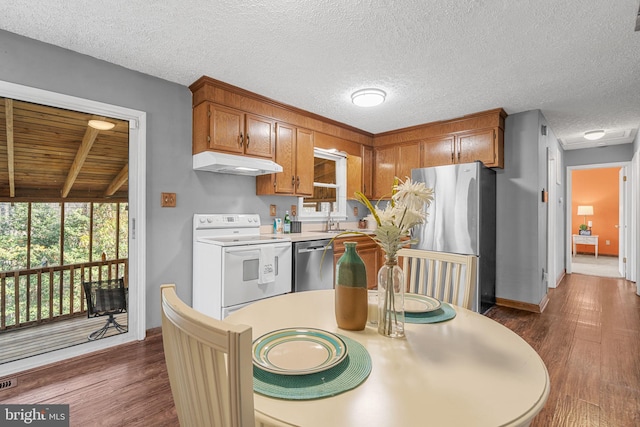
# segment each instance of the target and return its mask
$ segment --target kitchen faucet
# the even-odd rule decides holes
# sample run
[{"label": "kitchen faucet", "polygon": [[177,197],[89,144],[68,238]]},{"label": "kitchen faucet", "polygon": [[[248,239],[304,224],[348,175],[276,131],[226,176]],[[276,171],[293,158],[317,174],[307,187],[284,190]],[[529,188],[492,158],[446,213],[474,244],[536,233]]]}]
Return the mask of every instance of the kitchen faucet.
[{"label": "kitchen faucet", "polygon": [[326,231],[331,231],[333,227],[334,221],[331,217],[331,212],[329,211],[326,227]]}]

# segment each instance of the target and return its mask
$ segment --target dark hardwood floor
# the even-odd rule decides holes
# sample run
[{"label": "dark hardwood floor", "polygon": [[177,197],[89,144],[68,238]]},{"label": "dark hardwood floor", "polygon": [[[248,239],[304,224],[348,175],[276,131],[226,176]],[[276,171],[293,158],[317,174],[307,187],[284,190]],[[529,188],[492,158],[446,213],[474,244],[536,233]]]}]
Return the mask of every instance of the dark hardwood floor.
[{"label": "dark hardwood floor", "polygon": [[[516,332],[537,350],[547,365],[551,381],[551,392],[545,407],[531,426],[592,426],[623,427],[640,426],[640,298],[635,293],[635,284],[623,280],[575,274],[566,277],[557,289],[551,290],[549,304],[542,315],[501,307],[494,307],[487,315]],[[0,391],[0,403],[40,404],[55,403],[70,404],[71,426],[178,426],[167,376],[159,331],[153,331],[144,342],[123,345],[116,348],[18,374],[18,387]]]},{"label": "dark hardwood floor", "polygon": [[487,315],[511,329],[524,339],[540,354],[546,365],[550,376],[551,390],[547,404],[531,425],[533,427],[564,426],[625,427],[640,426],[640,296],[636,296],[636,287],[634,283],[619,279],[573,274],[565,277],[558,288],[550,290],[548,305],[542,314],[529,313],[502,307],[493,307]]}]

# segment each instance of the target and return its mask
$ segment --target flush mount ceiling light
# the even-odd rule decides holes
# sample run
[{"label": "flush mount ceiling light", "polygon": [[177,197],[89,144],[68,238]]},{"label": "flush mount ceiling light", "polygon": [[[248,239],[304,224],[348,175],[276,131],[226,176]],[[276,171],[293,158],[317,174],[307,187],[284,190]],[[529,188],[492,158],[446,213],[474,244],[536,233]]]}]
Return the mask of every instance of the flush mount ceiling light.
[{"label": "flush mount ceiling light", "polygon": [[603,130],[592,130],[594,131],[589,131],[584,133],[584,138],[590,140],[596,140],[601,138],[605,135],[605,131]]},{"label": "flush mount ceiling light", "polygon": [[384,102],[386,95],[384,91],[377,89],[370,88],[356,91],[351,95],[352,101],[355,105],[363,107],[369,107],[376,106]]},{"label": "flush mount ceiling light", "polygon": [[115,127],[115,125],[116,124],[101,120],[88,120],[88,125],[93,128],[99,130],[109,130]]}]

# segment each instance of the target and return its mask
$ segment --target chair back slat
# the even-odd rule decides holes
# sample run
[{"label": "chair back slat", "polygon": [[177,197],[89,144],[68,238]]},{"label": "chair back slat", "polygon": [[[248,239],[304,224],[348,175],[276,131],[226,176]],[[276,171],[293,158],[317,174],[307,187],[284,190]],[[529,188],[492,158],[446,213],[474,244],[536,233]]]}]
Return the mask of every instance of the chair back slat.
[{"label": "chair back slat", "polygon": [[470,309],[472,308],[472,293],[475,286],[477,270],[477,257],[473,255],[465,255],[405,248],[398,251],[398,256],[403,258],[403,268],[405,275],[405,291],[431,296],[440,300]]},{"label": "chair back slat", "polygon": [[198,427],[202,426],[221,427],[246,427],[255,425],[253,395],[253,373],[251,353],[252,339],[251,327],[243,325],[235,325],[209,317],[193,309],[180,300],[175,291],[175,285],[161,285],[162,326],[163,344],[170,384],[181,427]]}]

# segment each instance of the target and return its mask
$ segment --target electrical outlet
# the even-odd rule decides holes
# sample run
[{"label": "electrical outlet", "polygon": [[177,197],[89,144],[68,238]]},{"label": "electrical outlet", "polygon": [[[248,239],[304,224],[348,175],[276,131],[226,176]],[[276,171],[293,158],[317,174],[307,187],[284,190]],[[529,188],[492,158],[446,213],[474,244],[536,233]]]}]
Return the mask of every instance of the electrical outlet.
[{"label": "electrical outlet", "polygon": [[270,206],[270,216],[275,217],[277,213],[277,206],[273,204],[271,205]]},{"label": "electrical outlet", "polygon": [[353,213],[355,217],[358,217],[358,208],[356,205],[353,209]]},{"label": "electrical outlet", "polygon": [[162,192],[161,195],[161,207],[176,207],[176,193],[168,193]]},{"label": "electrical outlet", "polygon": [[610,245],[610,240],[606,240],[605,243],[606,245]]},{"label": "electrical outlet", "polygon": [[291,209],[290,211],[292,216],[295,217],[297,216],[297,205],[291,205]]}]

